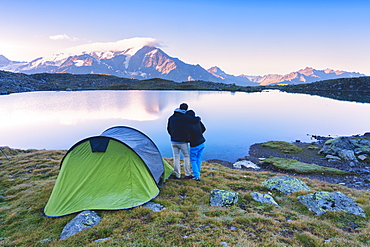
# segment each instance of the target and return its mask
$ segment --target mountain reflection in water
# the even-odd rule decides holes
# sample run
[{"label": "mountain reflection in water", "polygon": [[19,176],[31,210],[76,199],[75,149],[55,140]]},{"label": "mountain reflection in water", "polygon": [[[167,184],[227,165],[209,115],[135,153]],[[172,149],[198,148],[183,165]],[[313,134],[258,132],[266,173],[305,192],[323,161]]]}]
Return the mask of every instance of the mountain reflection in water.
[{"label": "mountain reflection in water", "polygon": [[38,92],[4,95],[0,95],[0,146],[8,146],[13,148],[60,149],[67,149],[80,140],[92,136],[100,135],[105,129],[119,125],[131,126],[145,133],[155,142],[164,157],[171,157],[172,153],[166,128],[168,118],[181,102],[187,102],[190,108],[200,115],[207,129],[205,136],[207,140],[204,159],[222,159],[232,161],[247,155],[251,144],[272,140],[294,141],[298,139],[304,141],[311,141],[310,135],[329,135],[333,136],[359,134],[369,131],[370,121],[370,104],[365,104],[335,100],[314,96],[273,91],[258,93],[195,91],[82,91],[78,92]]}]

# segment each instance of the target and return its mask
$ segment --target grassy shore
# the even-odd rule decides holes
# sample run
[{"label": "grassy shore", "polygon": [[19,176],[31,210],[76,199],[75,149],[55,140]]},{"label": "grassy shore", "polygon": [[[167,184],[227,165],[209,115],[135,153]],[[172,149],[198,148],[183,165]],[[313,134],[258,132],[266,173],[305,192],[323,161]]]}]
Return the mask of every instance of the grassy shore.
[{"label": "grassy shore", "polygon": [[[295,198],[308,192],[298,192],[291,195],[283,195],[273,191],[271,193],[281,207],[258,203],[252,199],[251,192],[269,193],[260,183],[278,174],[266,172],[259,172],[231,169],[215,163],[204,162],[201,181],[187,180],[168,180],[161,189],[160,195],[153,201],[166,207],[165,211],[155,212],[142,206],[127,210],[109,211],[96,211],[102,219],[98,225],[65,240],[58,240],[63,227],[77,214],[56,218],[47,218],[41,213],[50,195],[59,171],[59,163],[66,151],[52,150],[18,150],[2,147],[9,159],[0,154],[0,216],[0,246],[221,246],[225,243],[229,246],[370,246],[370,224],[368,219],[345,213],[327,213],[317,217]],[[311,193],[317,191],[326,191],[330,192],[341,191],[353,199],[370,217],[370,193],[363,190],[355,190],[336,184],[331,184],[300,177],[311,189]],[[238,205],[230,208],[209,207],[209,194],[214,189],[232,190],[239,193]],[[92,241],[108,237],[111,238],[101,243],[96,243]],[[172,159],[166,159],[171,163]]]}]

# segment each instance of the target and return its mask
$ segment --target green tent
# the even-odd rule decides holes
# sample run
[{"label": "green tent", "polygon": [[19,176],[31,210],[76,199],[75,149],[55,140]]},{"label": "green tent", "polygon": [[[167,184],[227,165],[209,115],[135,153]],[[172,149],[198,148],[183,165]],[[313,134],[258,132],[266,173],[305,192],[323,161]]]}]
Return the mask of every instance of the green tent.
[{"label": "green tent", "polygon": [[173,171],[172,167],[162,158],[158,149],[154,143],[148,136],[137,130],[129,127],[117,126],[106,130],[99,136],[90,137],[80,141],[71,147],[61,161],[61,169],[50,197],[44,209],[44,214],[49,217],[57,217],[85,210],[111,210],[132,208],[143,204],[154,198],[158,195],[160,187]]}]

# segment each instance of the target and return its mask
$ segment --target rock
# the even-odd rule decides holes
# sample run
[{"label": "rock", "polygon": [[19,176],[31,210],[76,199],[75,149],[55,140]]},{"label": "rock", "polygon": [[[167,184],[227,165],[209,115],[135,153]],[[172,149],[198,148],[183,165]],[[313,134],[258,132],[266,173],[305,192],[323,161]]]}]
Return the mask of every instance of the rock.
[{"label": "rock", "polygon": [[215,189],[211,191],[210,206],[230,207],[234,205],[235,205],[238,200],[238,193],[232,191],[228,191],[224,190]]},{"label": "rock", "polygon": [[320,148],[316,146],[308,146],[308,148],[306,149],[311,150],[319,150]]},{"label": "rock", "polygon": [[94,241],[93,242],[97,243],[106,241],[111,239],[111,237],[107,237],[107,238],[98,239]]},{"label": "rock", "polygon": [[341,211],[354,214],[362,217],[366,218],[366,215],[363,209],[356,204],[353,200],[341,192],[314,192],[316,193],[309,194],[302,196],[298,197],[298,200],[303,204],[311,211],[315,212],[318,216],[329,211],[337,212],[341,212]]},{"label": "rock", "polygon": [[340,161],[342,159],[340,157],[328,154],[328,156],[327,154],[325,158],[329,160],[336,160]]},{"label": "rock", "polygon": [[261,168],[252,162],[247,160],[242,160],[240,161],[239,161],[233,164],[233,167],[237,169],[241,169],[244,165],[245,168],[260,169]]},{"label": "rock", "polygon": [[343,158],[345,160],[356,162],[358,161],[357,158],[356,158],[353,150],[343,149],[344,150],[339,150],[338,153],[339,157]]},{"label": "rock", "polygon": [[[370,174],[370,170],[364,169],[362,169],[361,172],[366,174]],[[0,197],[1,197],[1,196],[0,195]]]},{"label": "rock", "polygon": [[40,241],[39,242],[39,243],[43,243],[51,241],[51,239],[50,238],[46,238]]},{"label": "rock", "polygon": [[276,176],[278,177],[273,177],[267,180],[262,182],[262,185],[267,188],[271,190],[276,190],[282,193],[283,194],[289,194],[298,191],[310,191],[310,188],[302,181],[296,178],[288,176]]},{"label": "rock", "polygon": [[154,212],[159,212],[166,209],[163,205],[152,202],[149,202],[143,205],[143,206],[148,208],[152,210]]},{"label": "rock", "polygon": [[70,237],[76,234],[81,231],[92,227],[96,225],[100,222],[100,218],[97,213],[93,211],[87,210],[88,211],[84,211],[79,214],[73,219],[68,223],[67,223],[62,232],[59,240],[62,240]]},{"label": "rock", "polygon": [[321,154],[326,154],[337,155],[339,151],[345,149],[349,150],[353,150],[355,147],[351,142],[349,138],[350,137],[338,137],[338,138],[327,140],[324,144],[323,148],[318,152]]},{"label": "rock", "polygon": [[251,194],[254,200],[257,201],[261,202],[262,203],[273,204],[277,206],[279,206],[271,195],[267,194],[263,194],[258,192],[252,192]]},{"label": "rock", "polygon": [[365,184],[366,183],[370,183],[370,179],[364,179]]},{"label": "rock", "polygon": [[354,142],[355,147],[354,152],[358,154],[366,154],[370,155],[370,139],[366,137],[366,138],[361,137],[359,138],[352,139],[353,144]]},{"label": "rock", "polygon": [[363,154],[361,155],[359,155],[358,158],[359,160],[364,161],[368,156]]},{"label": "rock", "polygon": [[319,151],[319,154],[325,154],[338,155],[340,150],[352,150],[354,153],[359,154],[370,154],[370,140],[368,137],[364,136],[353,136],[349,137],[340,137],[333,139],[327,140],[324,144],[323,148]]}]

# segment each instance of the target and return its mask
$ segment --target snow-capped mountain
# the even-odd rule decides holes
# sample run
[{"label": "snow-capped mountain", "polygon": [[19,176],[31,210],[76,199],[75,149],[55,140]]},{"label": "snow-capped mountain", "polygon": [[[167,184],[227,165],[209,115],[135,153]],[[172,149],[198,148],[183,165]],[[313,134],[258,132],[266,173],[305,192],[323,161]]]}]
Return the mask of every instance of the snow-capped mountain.
[{"label": "snow-capped mountain", "polygon": [[354,72],[349,72],[329,69],[321,70],[317,70],[310,67],[305,68],[285,75],[271,74],[266,75],[262,76],[252,76],[240,75],[240,77],[246,78],[253,82],[255,82],[260,85],[283,84],[296,84],[309,83],[322,80],[331,79],[366,76],[360,73]]},{"label": "snow-capped mountain", "polygon": [[3,70],[10,71],[14,71],[20,66],[26,64],[26,62],[21,62],[11,61],[4,56],[2,55],[0,55],[0,69]]},{"label": "snow-capped mountain", "polygon": [[246,77],[242,76],[236,76],[227,74],[218,67],[216,66],[210,68],[208,70],[206,70],[214,76],[221,79],[226,82],[231,83],[235,83],[236,85],[249,86],[256,86],[260,85],[258,83],[251,80]]},{"label": "snow-capped mountain", "polygon": [[0,67],[3,67],[8,65],[11,61],[4,56],[2,55],[0,55]]},{"label": "snow-capped mountain", "polygon": [[48,72],[49,73],[58,73],[62,72],[80,74],[86,74],[90,73],[101,74],[107,74],[124,77],[140,79],[161,78],[171,80],[178,82],[193,80],[201,80],[219,82],[224,81],[216,77],[209,73],[199,65],[193,65],[187,64],[176,58],[171,57],[158,48],[149,46],[145,46],[137,50],[129,49],[122,51],[108,51],[102,52],[96,51],[78,55],[68,54],[58,54],[51,57],[44,57],[38,58],[26,64],[23,64],[11,71],[29,74]]},{"label": "snow-capped mountain", "polygon": [[192,65],[184,62],[177,58],[171,57],[157,47],[145,45],[140,47],[131,47],[120,50],[115,49],[99,51],[92,49],[84,51],[58,54],[48,57],[41,57],[29,62],[19,62],[11,61],[0,54],[0,70],[29,74],[40,73],[60,73],[87,74],[91,73],[96,74],[108,74],[121,77],[141,79],[162,78],[178,82],[196,80],[201,80],[214,82],[233,83],[237,85],[246,86],[268,85],[275,84],[295,84],[308,83],[321,80],[330,79],[366,76],[356,72],[350,72],[327,69],[323,70],[316,70],[309,67],[285,75],[271,74],[262,76],[234,75],[227,74],[216,66],[206,70],[199,65]]}]

